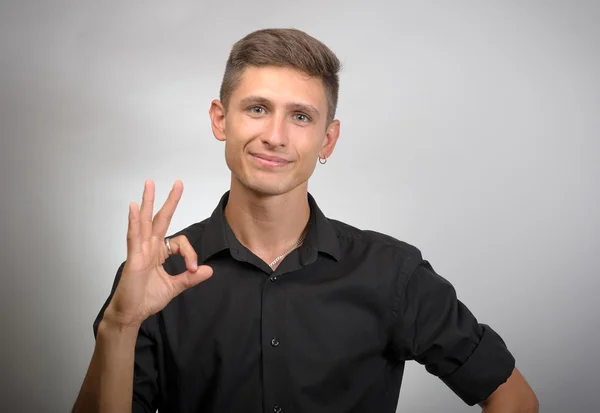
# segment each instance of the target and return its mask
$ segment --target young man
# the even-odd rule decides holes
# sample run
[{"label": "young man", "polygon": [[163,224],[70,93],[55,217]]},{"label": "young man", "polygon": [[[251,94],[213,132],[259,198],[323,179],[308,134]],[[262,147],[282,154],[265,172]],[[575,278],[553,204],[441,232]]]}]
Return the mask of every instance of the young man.
[{"label": "young man", "polygon": [[537,412],[537,399],[517,368],[502,339],[488,326],[480,323],[458,299],[452,285],[436,273],[417,248],[385,235],[357,229],[324,216],[306,187],[318,159],[323,164],[333,152],[340,132],[340,122],[334,118],[337,101],[339,60],[323,43],[298,30],[262,30],[250,34],[234,45],[227,63],[219,99],[209,107],[214,136],[225,143],[226,162],[231,171],[231,186],[209,218],[165,239],[171,219],[184,188],[177,180],[165,204],[153,219],[154,185],[146,181],[141,208],[130,204],[126,260],[119,269],[110,295],[95,321],[96,349],[73,412],[235,412],[355,413],[396,412],[405,360],[416,360],[441,379],[470,406],[478,403],[488,412]]}]

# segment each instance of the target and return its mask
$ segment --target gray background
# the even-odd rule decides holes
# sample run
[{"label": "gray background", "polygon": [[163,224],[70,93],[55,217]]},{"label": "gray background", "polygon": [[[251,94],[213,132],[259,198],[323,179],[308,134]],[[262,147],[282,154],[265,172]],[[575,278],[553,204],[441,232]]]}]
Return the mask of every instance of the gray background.
[{"label": "gray background", "polygon": [[[0,160],[1,204],[0,371],[1,411],[62,412],[70,410],[89,363],[94,344],[91,323],[109,291],[117,266],[124,260],[128,202],[140,200],[144,179],[155,179],[161,205],[174,179],[182,179],[187,188],[171,228],[172,232],[208,216],[230,183],[221,144],[212,137],[207,112],[211,98],[217,97],[225,60],[233,43],[248,32],[263,27],[298,27],[321,39],[336,52],[344,64],[338,115],[343,127],[338,147],[326,166],[319,165],[309,188],[326,214],[362,228],[378,230],[418,246],[437,271],[454,284],[460,297],[482,321],[491,325],[505,338],[521,369],[540,398],[543,412],[596,412],[600,369],[598,320],[600,199],[600,2],[448,2],[433,4],[373,0],[366,3],[319,1],[176,1],[170,2],[72,1],[32,2],[3,0],[0,6]],[[409,362],[399,402],[400,412],[474,412],[420,365]]]}]

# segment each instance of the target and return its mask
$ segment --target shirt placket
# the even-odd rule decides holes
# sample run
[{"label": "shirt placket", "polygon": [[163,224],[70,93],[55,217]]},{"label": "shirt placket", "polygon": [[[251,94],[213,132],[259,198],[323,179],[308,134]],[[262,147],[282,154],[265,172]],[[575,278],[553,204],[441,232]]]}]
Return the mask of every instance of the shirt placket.
[{"label": "shirt placket", "polygon": [[284,351],[289,350],[289,343],[285,342],[282,329],[281,314],[281,308],[278,304],[282,293],[280,286],[282,275],[274,271],[268,278],[264,285],[262,301],[261,328],[263,387],[264,413],[286,413],[285,387],[285,378],[282,369],[285,365]]}]

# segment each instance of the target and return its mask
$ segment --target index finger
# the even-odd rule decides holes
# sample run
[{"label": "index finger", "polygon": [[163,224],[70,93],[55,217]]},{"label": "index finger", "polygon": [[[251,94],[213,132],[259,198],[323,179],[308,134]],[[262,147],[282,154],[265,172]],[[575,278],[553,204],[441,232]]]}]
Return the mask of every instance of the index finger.
[{"label": "index finger", "polygon": [[183,192],[183,184],[180,180],[176,180],[169,194],[167,199],[155,216],[153,225],[152,234],[159,238],[164,238],[165,236],[173,216]]}]

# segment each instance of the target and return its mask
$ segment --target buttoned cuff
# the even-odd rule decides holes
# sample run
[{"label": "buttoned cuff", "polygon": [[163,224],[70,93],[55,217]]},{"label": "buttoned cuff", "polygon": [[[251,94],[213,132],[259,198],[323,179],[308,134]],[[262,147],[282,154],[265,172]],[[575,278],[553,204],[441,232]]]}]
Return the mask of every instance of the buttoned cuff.
[{"label": "buttoned cuff", "polygon": [[483,328],[483,334],[477,346],[465,363],[449,376],[441,377],[442,381],[468,405],[472,406],[486,399],[502,384],[510,377],[515,366],[515,360],[502,339],[489,325],[481,324]]}]

